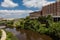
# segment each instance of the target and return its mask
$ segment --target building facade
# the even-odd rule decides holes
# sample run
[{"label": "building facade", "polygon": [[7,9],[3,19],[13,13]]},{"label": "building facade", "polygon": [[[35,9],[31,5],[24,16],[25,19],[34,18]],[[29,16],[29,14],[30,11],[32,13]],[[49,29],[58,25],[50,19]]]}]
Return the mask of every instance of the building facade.
[{"label": "building facade", "polygon": [[36,12],[30,13],[30,18],[33,19],[40,17],[42,15],[42,11],[40,11]]},{"label": "building facade", "polygon": [[54,18],[56,19],[56,18],[60,19],[60,1],[58,0],[57,1],[57,2],[44,6],[41,11],[30,13],[30,15],[31,19],[40,17],[41,16],[46,16],[50,15]]}]

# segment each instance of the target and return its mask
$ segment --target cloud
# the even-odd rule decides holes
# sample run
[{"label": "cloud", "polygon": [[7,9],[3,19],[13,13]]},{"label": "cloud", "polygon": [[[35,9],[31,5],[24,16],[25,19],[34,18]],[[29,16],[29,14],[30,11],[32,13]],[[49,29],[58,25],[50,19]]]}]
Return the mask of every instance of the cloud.
[{"label": "cloud", "polygon": [[13,2],[12,0],[3,0],[5,1],[1,3],[1,6],[4,7],[14,7],[18,6],[18,4]]},{"label": "cloud", "polygon": [[27,16],[30,12],[34,12],[31,10],[0,10],[0,17],[7,18],[19,18]]},{"label": "cloud", "polygon": [[46,0],[23,0],[23,5],[27,6],[25,7],[30,7],[41,8],[43,6],[47,5],[51,3],[54,3],[55,1],[50,2]]}]

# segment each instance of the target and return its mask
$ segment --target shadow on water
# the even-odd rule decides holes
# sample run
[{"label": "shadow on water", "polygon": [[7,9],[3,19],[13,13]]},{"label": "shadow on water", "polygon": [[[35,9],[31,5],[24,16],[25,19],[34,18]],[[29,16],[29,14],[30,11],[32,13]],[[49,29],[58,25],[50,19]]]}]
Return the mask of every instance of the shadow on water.
[{"label": "shadow on water", "polygon": [[20,40],[52,40],[52,38],[50,38],[50,37],[45,35],[41,35],[38,33],[28,30],[24,30],[16,31],[15,27],[14,29],[7,28],[6,31],[12,32],[15,36],[16,34],[16,37]]}]

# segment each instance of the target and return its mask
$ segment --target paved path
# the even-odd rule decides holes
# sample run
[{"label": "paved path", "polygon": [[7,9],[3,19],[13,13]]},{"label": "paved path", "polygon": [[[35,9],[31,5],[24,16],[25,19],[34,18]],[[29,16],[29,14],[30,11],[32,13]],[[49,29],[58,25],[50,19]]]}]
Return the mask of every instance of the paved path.
[{"label": "paved path", "polygon": [[1,40],[6,40],[6,36],[7,36],[5,31],[2,29],[1,28],[2,34]]}]

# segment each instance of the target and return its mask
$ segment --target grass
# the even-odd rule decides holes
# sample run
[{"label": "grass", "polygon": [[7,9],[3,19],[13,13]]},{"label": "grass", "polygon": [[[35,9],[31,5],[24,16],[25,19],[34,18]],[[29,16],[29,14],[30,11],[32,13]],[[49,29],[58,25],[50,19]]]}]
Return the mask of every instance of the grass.
[{"label": "grass", "polygon": [[7,34],[7,39],[5,40],[17,40],[19,39],[10,32],[6,32]]}]

